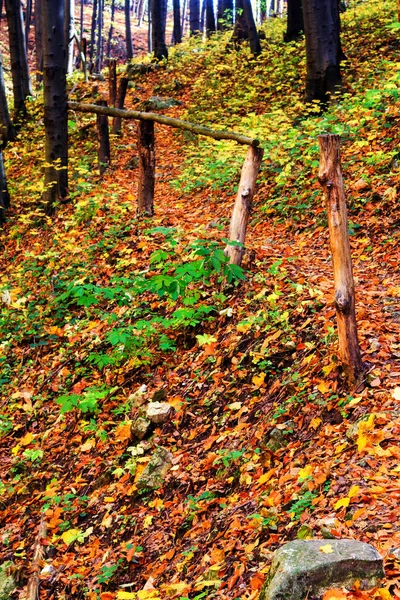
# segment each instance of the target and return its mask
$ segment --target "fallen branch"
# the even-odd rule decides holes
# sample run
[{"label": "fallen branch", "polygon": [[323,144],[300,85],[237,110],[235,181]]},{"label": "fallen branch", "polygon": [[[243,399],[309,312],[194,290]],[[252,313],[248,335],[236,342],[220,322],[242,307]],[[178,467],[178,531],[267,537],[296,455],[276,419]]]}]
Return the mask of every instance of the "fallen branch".
[{"label": "fallen branch", "polygon": [[37,537],[35,543],[32,562],[31,573],[28,581],[26,595],[26,600],[37,600],[39,597],[39,586],[40,580],[39,576],[40,572],[40,564],[44,556],[44,551],[42,541],[46,536],[47,528],[44,515],[42,514]]},{"label": "fallen branch", "polygon": [[260,141],[234,132],[213,130],[206,126],[196,124],[186,121],[150,112],[146,112],[113,108],[75,102],[68,102],[68,108],[74,111],[99,114],[126,119],[130,119],[144,121],[150,121],[176,128],[189,131],[196,134],[212,138],[218,140],[233,140],[240,144],[256,147],[260,146]]}]

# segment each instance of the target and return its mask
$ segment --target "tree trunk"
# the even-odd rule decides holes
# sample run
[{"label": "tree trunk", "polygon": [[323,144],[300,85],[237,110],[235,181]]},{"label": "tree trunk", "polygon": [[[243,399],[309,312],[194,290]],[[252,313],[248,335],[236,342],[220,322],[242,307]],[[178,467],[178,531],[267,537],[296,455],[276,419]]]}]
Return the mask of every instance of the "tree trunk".
[{"label": "tree trunk", "polygon": [[130,61],[133,57],[133,47],[131,29],[130,5],[130,0],[125,0],[124,11],[125,9],[125,23],[126,43],[127,61]]},{"label": "tree trunk", "polygon": [[237,49],[243,41],[248,39],[249,37],[246,21],[244,13],[244,9],[243,4],[244,0],[236,0],[236,14],[234,32],[233,30],[232,39]]},{"label": "tree trunk", "polygon": [[10,198],[7,186],[6,174],[4,168],[3,155],[0,149],[0,223],[4,223],[5,219],[5,210],[10,207]]},{"label": "tree trunk", "polygon": [[56,200],[67,198],[68,188],[68,145],[67,104],[65,61],[64,28],[64,0],[43,0],[42,9],[43,15],[43,38],[44,68],[43,72],[44,90],[45,159],[45,183],[43,195],[46,213],[51,215],[54,211]]},{"label": "tree trunk", "polygon": [[302,5],[302,0],[288,0],[287,5],[287,27],[286,32],[284,36],[284,41],[288,42],[296,40],[300,37],[304,30],[303,12]]},{"label": "tree trunk", "polygon": [[117,63],[116,59],[108,59],[109,75],[109,106],[115,106],[116,102],[117,90],[117,73],[116,69]]},{"label": "tree trunk", "polygon": [[96,65],[95,69],[97,73],[101,72],[103,64],[103,56],[104,52],[103,41],[103,29],[104,7],[104,0],[98,0],[98,8],[97,31],[97,48]]},{"label": "tree trunk", "polygon": [[152,25],[152,46],[154,57],[158,60],[168,57],[168,52],[165,40],[166,14],[166,0],[150,0],[150,6]]},{"label": "tree trunk", "polygon": [[82,47],[82,41],[84,37],[84,0],[81,0],[80,7],[80,41]]},{"label": "tree trunk", "polygon": [[217,9],[217,29],[222,30],[229,29],[233,24],[233,0],[218,0]]},{"label": "tree trunk", "polygon": [[43,61],[42,34],[42,0],[35,0],[34,11],[35,40],[35,56],[36,76],[36,80],[38,84],[42,81]]},{"label": "tree trunk", "polygon": [[342,83],[339,64],[340,58],[340,24],[337,0],[303,0],[303,12],[306,41],[307,72],[306,85],[306,102],[317,100],[324,104],[328,101],[330,96],[338,92],[341,88]]},{"label": "tree trunk", "polygon": [[258,55],[261,51],[261,47],[257,30],[254,18],[251,4],[251,0],[243,0],[243,7],[244,13],[248,34],[250,44],[250,48],[253,55]]},{"label": "tree trunk", "polygon": [[9,37],[9,42],[11,66],[13,86],[14,106],[15,113],[20,116],[26,116],[26,111],[25,100],[31,93],[29,82],[29,74],[24,36],[24,32],[22,14],[22,6],[19,0],[6,0],[6,9]]},{"label": "tree trunk", "polygon": [[[123,109],[124,104],[129,82],[129,80],[126,76],[120,79],[116,103],[116,107],[119,109]],[[112,133],[116,135],[121,133],[122,121],[121,117],[117,116],[113,119]]]},{"label": "tree trunk", "polygon": [[91,64],[89,69],[93,69],[93,64],[94,58],[97,53],[97,48],[95,53],[96,28],[97,20],[97,14],[98,0],[93,0],[92,14],[91,23],[91,35],[90,39],[89,58]]},{"label": "tree trunk", "polygon": [[181,43],[182,41],[181,15],[180,14],[180,0],[173,0],[173,42],[175,45]]},{"label": "tree trunk", "polygon": [[75,0],[65,0],[65,37],[66,59],[66,70],[67,74],[71,74],[73,72],[74,46],[75,18],[74,19],[75,11]]},{"label": "tree trunk", "polygon": [[[109,134],[108,117],[105,115],[97,114],[97,133],[99,145],[98,148],[98,156],[99,172],[101,176],[110,164],[111,163],[110,156],[110,147]],[[96,102],[97,105],[102,106],[107,106],[107,102],[103,100]]]},{"label": "tree trunk", "polygon": [[111,16],[109,32],[108,36],[107,51],[107,58],[111,58],[111,50],[114,27],[115,9],[115,0],[111,0]]},{"label": "tree trunk", "polygon": [[181,25],[182,35],[182,39],[184,36],[186,23],[187,9],[188,4],[188,0],[183,0],[182,17]]},{"label": "tree trunk", "polygon": [[155,171],[156,159],[155,154],[154,121],[140,121],[138,124],[138,141],[139,163],[138,190],[138,214],[144,214],[151,217],[154,213],[154,201]]},{"label": "tree trunk", "polygon": [[318,176],[319,181],[323,188],[327,210],[334,275],[335,293],[335,303],[337,319],[340,355],[348,384],[352,391],[360,382],[363,375],[363,368],[358,340],[355,307],[355,298],[350,245],[349,241],[346,199],[344,190],[340,160],[340,138],[336,135],[320,135],[319,139],[320,149],[320,164]]},{"label": "tree trunk", "polygon": [[233,244],[228,244],[225,251],[232,264],[241,265],[242,259],[244,252],[244,246],[246,231],[255,190],[256,181],[263,155],[263,149],[250,146],[248,149],[245,161],[242,168],[241,177],[232,216],[230,227],[229,239]]},{"label": "tree trunk", "polygon": [[206,34],[209,38],[211,34],[216,31],[216,25],[214,11],[214,5],[213,0],[205,0],[206,2]]},{"label": "tree trunk", "polygon": [[32,0],[27,0],[26,2],[25,23],[25,34],[26,46],[28,49],[28,44],[30,29],[32,14]]},{"label": "tree trunk", "polygon": [[200,33],[200,0],[189,0],[190,22],[190,35],[194,35]]},{"label": "tree trunk", "polygon": [[13,141],[16,137],[16,132],[10,118],[4,81],[3,70],[2,56],[0,51],[0,122],[1,146],[4,148],[8,141]]}]

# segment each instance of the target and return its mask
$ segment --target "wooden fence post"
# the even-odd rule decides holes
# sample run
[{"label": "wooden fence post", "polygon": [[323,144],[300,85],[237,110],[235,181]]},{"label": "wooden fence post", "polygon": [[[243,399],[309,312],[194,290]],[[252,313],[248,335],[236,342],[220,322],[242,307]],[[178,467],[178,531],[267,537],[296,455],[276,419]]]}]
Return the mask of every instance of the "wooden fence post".
[{"label": "wooden fence post", "polygon": [[109,78],[109,106],[115,106],[116,102],[117,92],[117,73],[116,66],[117,68],[117,63],[116,59],[108,58]]},{"label": "wooden fence post", "polygon": [[354,388],[361,382],[364,372],[358,340],[355,307],[355,297],[350,245],[348,231],[347,208],[340,159],[340,139],[338,135],[319,135],[320,153],[320,164],[318,178],[324,192],[327,211],[334,276],[335,294],[334,301],[336,309],[340,356],[346,379],[350,388]]},{"label": "wooden fence post", "polygon": [[[97,133],[99,145],[98,148],[98,156],[99,170],[101,176],[110,164],[110,145],[109,136],[108,117],[105,115],[97,114],[96,125],[97,123]],[[107,106],[107,102],[104,100],[99,100],[96,104],[100,106]]]},{"label": "wooden fence post", "polygon": [[[119,83],[117,96],[116,103],[116,108],[123,109],[124,104],[127,91],[128,87],[129,79],[126,77],[121,78]],[[113,121],[112,132],[114,134],[119,134],[121,131],[122,121],[121,117],[116,116]]]},{"label": "wooden fence post", "polygon": [[154,121],[139,121],[138,126],[138,144],[139,164],[138,187],[138,195],[137,206],[138,214],[144,214],[151,217],[154,213],[154,196],[156,159],[155,152]]},{"label": "wooden fence post", "polygon": [[239,243],[241,245],[227,245],[225,251],[226,255],[230,257],[230,263],[238,265],[241,265],[242,258],[244,253],[244,244],[247,226],[253,198],[255,190],[256,181],[263,155],[263,149],[258,147],[249,146],[245,160],[242,168],[240,181],[236,199],[231,220],[229,238],[230,241]]}]

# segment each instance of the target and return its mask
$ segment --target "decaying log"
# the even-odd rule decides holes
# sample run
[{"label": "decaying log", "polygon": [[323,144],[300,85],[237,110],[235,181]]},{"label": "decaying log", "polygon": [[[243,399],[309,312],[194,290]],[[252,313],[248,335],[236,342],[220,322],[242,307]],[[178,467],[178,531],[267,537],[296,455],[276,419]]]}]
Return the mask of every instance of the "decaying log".
[{"label": "decaying log", "polygon": [[28,600],[37,600],[39,597],[39,585],[40,581],[39,577],[40,573],[40,564],[44,556],[43,546],[42,541],[46,538],[47,528],[44,515],[42,514],[37,537],[35,543],[32,562],[31,573],[28,581],[25,599]]},{"label": "decaying log", "polygon": [[338,135],[320,135],[319,139],[320,149],[320,164],[318,178],[323,189],[327,211],[334,274],[335,296],[334,300],[336,309],[340,356],[349,388],[354,389],[361,382],[363,375],[363,367],[358,340],[355,307],[355,297],[350,245],[348,231],[347,208],[340,159],[340,139]]},{"label": "decaying log", "polygon": [[[99,145],[98,148],[98,158],[99,170],[101,176],[110,164],[110,144],[109,137],[108,116],[101,114],[97,114],[97,133]],[[98,101],[98,106],[107,106],[106,101],[102,100]]]},{"label": "decaying log", "polygon": [[[151,121],[191,132],[200,135],[219,140],[234,140],[240,144],[258,147],[260,144],[259,140],[248,137],[235,132],[223,131],[215,131],[208,127],[202,125],[198,125],[190,122],[150,112],[127,110],[74,102],[68,102],[69,109],[79,112],[93,113],[107,115],[112,117],[146,121]],[[113,127],[113,134],[115,132]]]},{"label": "decaying log", "polygon": [[225,250],[226,255],[230,257],[230,263],[240,265],[243,257],[245,236],[253,198],[255,189],[256,181],[263,155],[263,149],[249,146],[245,160],[242,168],[240,181],[236,199],[231,220],[229,238],[235,245],[228,244]]}]

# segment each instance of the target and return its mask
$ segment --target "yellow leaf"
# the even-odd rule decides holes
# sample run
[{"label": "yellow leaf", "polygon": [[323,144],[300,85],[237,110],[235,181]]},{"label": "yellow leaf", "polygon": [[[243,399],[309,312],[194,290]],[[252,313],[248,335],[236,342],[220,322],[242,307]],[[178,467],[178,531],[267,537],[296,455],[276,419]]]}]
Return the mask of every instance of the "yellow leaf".
[{"label": "yellow leaf", "polygon": [[334,506],[334,509],[337,510],[343,507],[348,507],[349,505],[350,499],[348,496],[337,501]]},{"label": "yellow leaf", "polygon": [[116,596],[117,600],[125,600],[136,599],[136,593],[134,592],[118,591]]},{"label": "yellow leaf", "polygon": [[396,400],[400,400],[400,387],[396,387],[392,392],[392,397]]},{"label": "yellow leaf", "polygon": [[152,523],[153,517],[154,516],[148,515],[147,515],[144,520],[143,523],[143,528],[145,529],[149,528]]},{"label": "yellow leaf", "polygon": [[159,596],[158,590],[154,589],[143,589],[137,592],[137,596],[138,600],[148,600],[156,598],[160,597]]},{"label": "yellow leaf", "polygon": [[256,387],[257,388],[262,387],[260,386],[264,383],[265,377],[265,373],[263,372],[258,375],[253,376],[252,381],[252,382]]},{"label": "yellow leaf", "polygon": [[78,538],[78,536],[82,535],[82,531],[79,529],[70,529],[68,530],[63,532],[61,536],[61,538],[64,542],[66,545],[70,545],[73,542]]},{"label": "yellow leaf", "polygon": [[299,479],[304,479],[308,477],[312,474],[313,470],[313,467],[310,465],[306,465],[306,467],[305,467],[299,471],[298,476]]},{"label": "yellow leaf", "polygon": [[313,429],[317,429],[322,422],[322,419],[318,417],[316,417],[311,420],[310,425]]},{"label": "yellow leaf", "polygon": [[324,553],[327,554],[333,553],[333,549],[331,545],[332,544],[326,544],[322,546],[320,546],[319,550]]},{"label": "yellow leaf", "polygon": [[358,494],[359,490],[360,489],[358,485],[354,485],[356,486],[352,486],[349,491],[348,496],[350,499]]},{"label": "yellow leaf", "polygon": [[357,447],[359,452],[363,451],[367,446],[369,444],[369,440],[367,436],[363,434],[359,434],[358,436],[357,443]]},{"label": "yellow leaf", "polygon": [[261,475],[258,481],[259,484],[263,484],[267,482],[270,479],[274,472],[274,470],[270,470],[262,475]]},{"label": "yellow leaf", "polygon": [[392,600],[392,596],[390,592],[385,588],[381,588],[377,590],[378,593],[380,598],[381,598],[384,600]]},{"label": "yellow leaf", "polygon": [[331,386],[329,383],[322,381],[318,386],[317,390],[324,394],[332,391]]},{"label": "yellow leaf", "polygon": [[85,443],[81,445],[80,450],[81,452],[85,452],[89,451],[96,446],[96,440],[93,438],[88,439]]},{"label": "yellow leaf", "polygon": [[242,407],[242,403],[240,402],[235,402],[228,405],[228,406],[230,410],[238,410]]},{"label": "yellow leaf", "polygon": [[111,496],[106,496],[108,497],[104,497],[104,503],[113,503],[115,502],[115,498]]},{"label": "yellow leaf", "polygon": [[25,446],[29,445],[32,441],[34,439],[34,435],[30,432],[29,432],[20,440],[19,444]]}]

